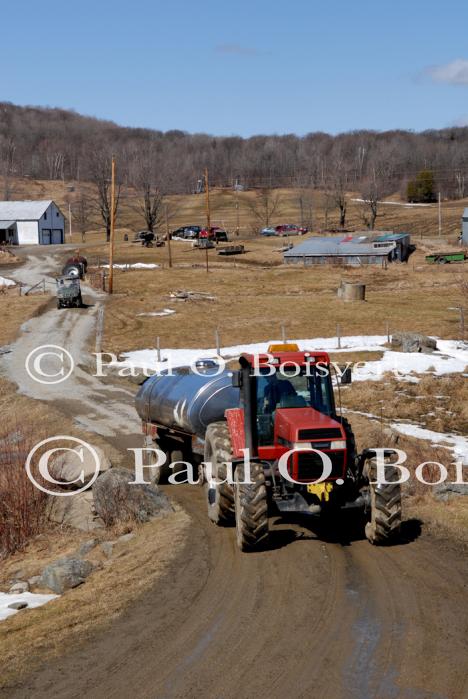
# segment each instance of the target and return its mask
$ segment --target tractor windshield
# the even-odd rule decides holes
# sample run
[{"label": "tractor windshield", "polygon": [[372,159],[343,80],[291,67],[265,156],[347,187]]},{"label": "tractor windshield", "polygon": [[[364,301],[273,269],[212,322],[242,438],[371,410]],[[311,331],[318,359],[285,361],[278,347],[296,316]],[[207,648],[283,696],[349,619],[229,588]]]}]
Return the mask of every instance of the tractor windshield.
[{"label": "tractor windshield", "polygon": [[287,367],[268,376],[268,368],[257,377],[257,409],[259,441],[264,444],[270,443],[273,430],[274,416],[276,409],[299,408],[310,407],[324,414],[332,416],[335,410],[331,380],[328,372],[325,376],[323,368],[319,371],[313,364],[307,367],[301,367],[299,373],[297,367],[292,367],[289,372]]}]

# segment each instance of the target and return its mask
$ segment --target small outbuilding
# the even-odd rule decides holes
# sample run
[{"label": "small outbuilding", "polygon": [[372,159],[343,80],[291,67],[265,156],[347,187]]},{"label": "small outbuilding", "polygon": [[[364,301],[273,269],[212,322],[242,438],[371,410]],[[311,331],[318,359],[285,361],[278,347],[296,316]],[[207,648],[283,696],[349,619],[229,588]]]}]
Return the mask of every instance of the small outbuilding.
[{"label": "small outbuilding", "polygon": [[65,242],[65,217],[53,200],[41,200],[39,201],[0,201],[0,244],[26,245],[35,244],[47,245],[52,244],[61,244]]}]

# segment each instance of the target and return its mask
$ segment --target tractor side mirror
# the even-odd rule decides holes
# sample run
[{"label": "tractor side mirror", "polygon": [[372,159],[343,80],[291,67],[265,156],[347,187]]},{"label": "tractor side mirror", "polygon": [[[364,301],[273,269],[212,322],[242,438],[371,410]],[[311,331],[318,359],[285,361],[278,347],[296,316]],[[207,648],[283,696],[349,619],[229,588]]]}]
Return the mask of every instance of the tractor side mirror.
[{"label": "tractor side mirror", "polygon": [[241,371],[233,371],[232,374],[232,386],[236,388],[240,388],[242,384],[242,375]]},{"label": "tractor side mirror", "polygon": [[340,381],[341,385],[348,385],[352,383],[352,371],[351,367],[346,367],[343,371],[342,369],[341,377]]}]

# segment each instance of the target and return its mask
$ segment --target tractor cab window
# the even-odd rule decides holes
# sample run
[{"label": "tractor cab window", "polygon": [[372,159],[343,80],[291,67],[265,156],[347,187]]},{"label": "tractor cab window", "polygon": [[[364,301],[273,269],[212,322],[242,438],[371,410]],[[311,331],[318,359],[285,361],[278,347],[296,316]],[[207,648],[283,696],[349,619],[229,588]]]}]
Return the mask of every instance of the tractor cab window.
[{"label": "tractor cab window", "polygon": [[303,408],[310,407],[324,414],[333,415],[335,410],[330,375],[323,376],[324,371],[318,371],[315,365],[308,367],[302,367],[298,374],[296,367],[283,367],[281,371],[268,376],[268,369],[260,370],[262,375],[257,378],[257,420],[259,444],[271,444],[273,440],[274,418],[277,409]]}]

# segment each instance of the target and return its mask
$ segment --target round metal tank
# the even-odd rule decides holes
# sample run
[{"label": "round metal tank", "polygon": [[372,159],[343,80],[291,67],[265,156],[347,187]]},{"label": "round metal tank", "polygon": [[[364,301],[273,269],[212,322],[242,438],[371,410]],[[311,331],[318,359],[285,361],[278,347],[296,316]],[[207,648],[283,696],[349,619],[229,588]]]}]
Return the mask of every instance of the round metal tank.
[{"label": "round metal tank", "polygon": [[239,389],[232,386],[232,372],[225,371],[214,376],[214,371],[220,370],[207,367],[203,370],[198,369],[199,375],[186,367],[176,369],[173,369],[172,374],[156,375],[147,379],[138,391],[136,398],[136,409],[143,422],[151,422],[203,437],[209,424],[224,418],[225,409],[239,407]]}]

